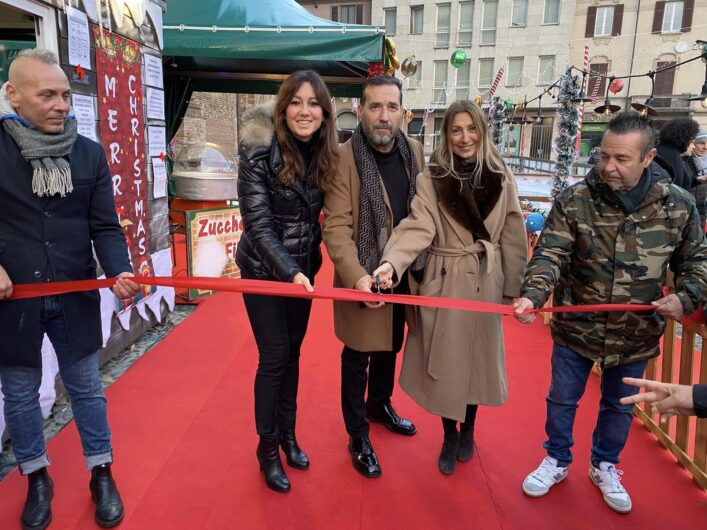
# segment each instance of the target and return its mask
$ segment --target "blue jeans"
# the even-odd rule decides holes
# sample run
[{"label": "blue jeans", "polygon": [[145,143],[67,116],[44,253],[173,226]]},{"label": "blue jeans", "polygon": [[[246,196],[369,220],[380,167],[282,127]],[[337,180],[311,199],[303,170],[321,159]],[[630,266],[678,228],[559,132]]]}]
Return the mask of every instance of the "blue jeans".
[{"label": "blue jeans", "polygon": [[[573,428],[578,401],[584,393],[587,380],[594,362],[565,347],[555,344],[552,353],[552,379],[547,400],[547,416],[545,429],[549,439],[543,444],[549,456],[556,459],[559,466],[567,466],[572,462]],[[636,394],[640,389],[622,383],[622,377],[639,378],[643,376],[648,361],[633,362],[604,369],[601,376],[601,397],[597,422],[592,437],[591,463],[597,468],[602,461],[618,465],[619,456],[627,440],[632,420],[632,405],[623,405],[619,403],[620,398]]]},{"label": "blue jeans", "polygon": [[[79,433],[88,470],[112,461],[112,449],[110,443],[110,431],[107,420],[106,401],[99,376],[98,365],[99,353],[95,352],[76,362],[71,362],[71,350],[61,307],[56,297],[44,297],[40,317],[42,325],[56,352],[61,377],[71,399],[73,413]],[[39,403],[39,391],[42,374],[41,367],[0,366],[0,381],[4,398],[4,413],[15,457],[22,474],[26,475],[49,465],[43,434],[43,420]]]}]

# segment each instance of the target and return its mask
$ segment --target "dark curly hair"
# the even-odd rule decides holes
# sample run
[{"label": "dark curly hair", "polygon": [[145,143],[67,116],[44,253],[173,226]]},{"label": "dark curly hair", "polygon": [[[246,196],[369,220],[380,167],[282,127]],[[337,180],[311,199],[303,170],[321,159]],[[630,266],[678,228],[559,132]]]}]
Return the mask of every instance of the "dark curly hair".
[{"label": "dark curly hair", "polygon": [[681,153],[687,150],[690,144],[698,134],[699,130],[699,124],[694,120],[687,118],[682,118],[669,121],[660,128],[660,142],[666,144],[672,145],[677,147]]}]

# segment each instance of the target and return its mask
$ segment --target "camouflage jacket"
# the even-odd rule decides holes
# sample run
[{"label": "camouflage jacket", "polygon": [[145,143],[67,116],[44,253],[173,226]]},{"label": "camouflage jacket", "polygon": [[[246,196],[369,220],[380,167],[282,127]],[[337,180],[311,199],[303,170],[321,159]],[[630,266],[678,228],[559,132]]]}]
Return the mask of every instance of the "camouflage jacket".
[{"label": "camouflage jacket", "polygon": [[[566,189],[557,197],[528,267],[521,295],[532,300],[540,308],[554,288],[554,306],[610,303],[621,304],[626,303],[647,304],[661,297],[668,265],[675,274],[676,291],[687,315],[697,307],[707,284],[707,248],[694,201],[690,193],[671,183],[670,174],[655,160],[648,168],[651,186],[637,210],[627,214],[621,208],[614,192],[600,180],[598,173],[593,168],[584,180]],[[556,313],[551,324],[553,341],[607,367],[647,359],[658,355],[660,338],[665,326],[663,318],[651,312]]]}]

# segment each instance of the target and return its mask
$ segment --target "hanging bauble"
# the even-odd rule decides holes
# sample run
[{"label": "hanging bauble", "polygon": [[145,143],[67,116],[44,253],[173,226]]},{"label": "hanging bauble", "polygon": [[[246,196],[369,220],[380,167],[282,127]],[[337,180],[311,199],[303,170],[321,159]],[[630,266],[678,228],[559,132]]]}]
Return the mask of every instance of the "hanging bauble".
[{"label": "hanging bauble", "polygon": [[418,63],[414,54],[410,54],[407,58],[404,59],[400,67],[400,70],[404,78],[415,75],[419,67]]},{"label": "hanging bauble", "polygon": [[510,98],[506,98],[508,99],[504,100],[504,104],[505,110],[510,111],[513,107],[513,102]]},{"label": "hanging bauble", "polygon": [[408,124],[413,120],[414,116],[413,112],[411,110],[407,110],[405,114],[405,122]]},{"label": "hanging bauble", "polygon": [[474,103],[479,107],[483,106],[482,105],[483,100],[482,100],[481,96],[476,96],[475,100],[474,98]]},{"label": "hanging bauble", "polygon": [[624,84],[622,80],[620,79],[615,79],[610,83],[609,90],[609,91],[615,94],[619,93],[624,88]]},{"label": "hanging bauble", "polygon": [[456,49],[451,55],[450,60],[451,65],[455,68],[461,68],[465,63],[467,59],[467,55],[465,51],[460,49]]}]

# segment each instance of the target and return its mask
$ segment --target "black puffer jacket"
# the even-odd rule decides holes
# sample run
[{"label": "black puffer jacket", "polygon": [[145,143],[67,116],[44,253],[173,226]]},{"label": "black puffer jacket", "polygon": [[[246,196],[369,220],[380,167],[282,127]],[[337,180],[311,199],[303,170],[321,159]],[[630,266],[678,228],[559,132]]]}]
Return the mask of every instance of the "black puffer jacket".
[{"label": "black puffer jacket", "polygon": [[286,281],[290,281],[297,273],[302,272],[312,281],[322,264],[320,214],[323,203],[323,192],[311,182],[309,176],[305,182],[295,181],[289,186],[282,186],[275,178],[283,166],[278,142],[274,135],[273,106],[267,105],[255,108],[247,114],[241,131],[242,135],[238,183],[239,206],[244,225],[244,232],[237,247],[236,260],[243,278]]}]

